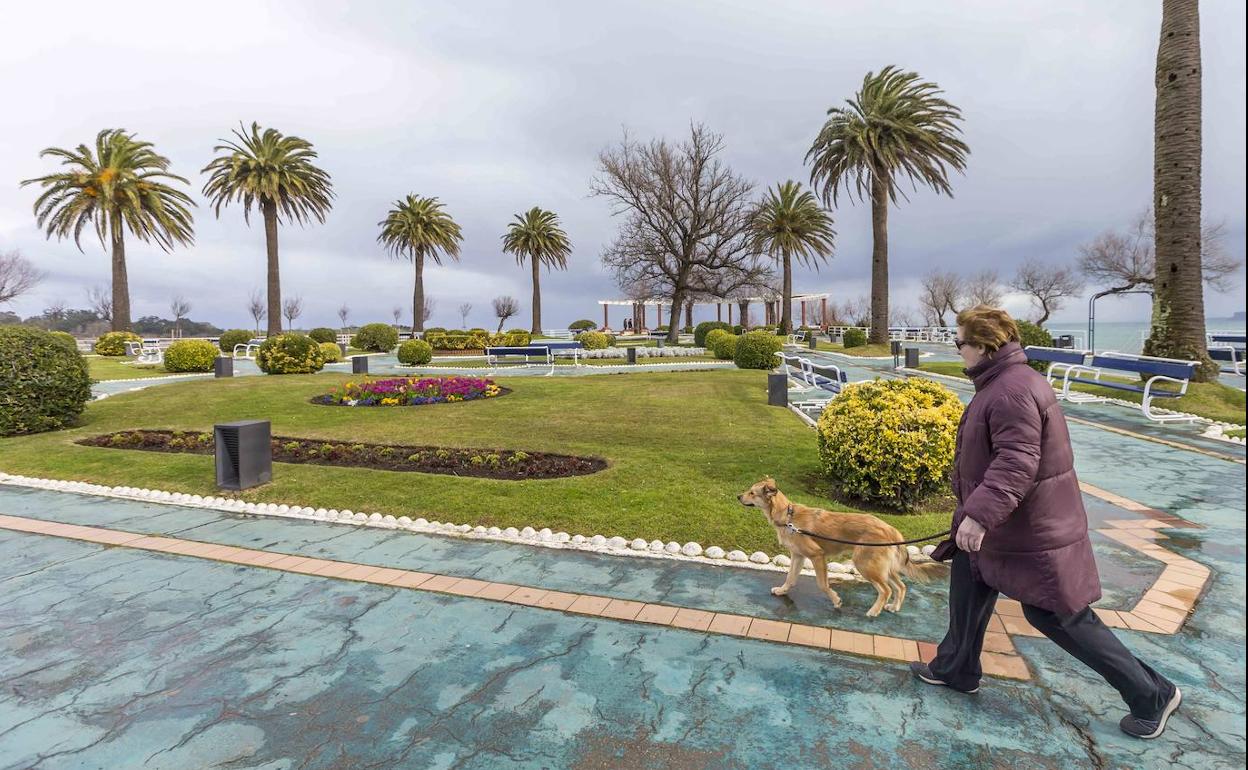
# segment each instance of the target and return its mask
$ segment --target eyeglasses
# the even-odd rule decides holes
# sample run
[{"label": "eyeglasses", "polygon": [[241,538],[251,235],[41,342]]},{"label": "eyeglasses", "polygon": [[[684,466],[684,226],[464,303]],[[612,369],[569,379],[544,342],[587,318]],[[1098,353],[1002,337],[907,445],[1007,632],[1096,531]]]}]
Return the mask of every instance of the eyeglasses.
[{"label": "eyeglasses", "polygon": [[954,342],[956,349],[960,351],[963,347],[969,344],[967,341],[957,338],[955,338]]}]

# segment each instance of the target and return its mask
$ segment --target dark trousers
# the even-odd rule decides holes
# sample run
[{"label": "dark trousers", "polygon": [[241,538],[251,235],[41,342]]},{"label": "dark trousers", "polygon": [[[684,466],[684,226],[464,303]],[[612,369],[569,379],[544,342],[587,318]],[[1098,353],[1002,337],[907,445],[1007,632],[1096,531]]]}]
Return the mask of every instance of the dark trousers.
[{"label": "dark trousers", "polygon": [[[1132,654],[1088,606],[1076,614],[1063,616],[1031,605],[1023,604],[1024,616],[1035,628],[1097,673],[1116,689],[1135,717],[1155,720],[1174,693],[1174,685]],[[949,599],[949,629],[929,667],[936,677],[960,689],[972,689],[978,686],[982,674],[980,659],[985,634],[998,595],[997,591],[975,578],[967,555],[960,551],[952,558]]]}]

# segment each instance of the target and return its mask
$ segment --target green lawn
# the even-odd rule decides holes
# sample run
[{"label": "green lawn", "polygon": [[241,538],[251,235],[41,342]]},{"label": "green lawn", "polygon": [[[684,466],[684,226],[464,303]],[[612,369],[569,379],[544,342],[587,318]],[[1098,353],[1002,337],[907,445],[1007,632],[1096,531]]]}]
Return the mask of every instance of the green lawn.
[{"label": "green lawn", "polygon": [[[656,538],[778,553],[773,531],[759,512],[739,506],[735,496],[767,474],[798,502],[851,511],[854,507],[831,501],[828,483],[819,477],[815,434],[788,411],[766,406],[765,372],[734,369],[714,372],[640,373],[610,377],[560,378],[497,378],[515,392],[494,400],[402,408],[317,407],[307,400],[349,377],[329,374],[188,381],[115,396],[89,405],[82,425],[71,430],[0,440],[0,468],[11,473],[215,495],[212,457],[77,446],[74,441],[83,436],[136,428],[210,430],[215,422],[261,417],[272,420],[275,435],[358,441],[542,451],[599,456],[609,461],[609,469],[590,476],[523,482],[279,463],[272,483],[241,495],[246,499],[389,513],[480,525],[549,527],[575,534]],[[911,537],[940,531],[948,527],[948,499],[940,499],[923,515],[881,515]]]},{"label": "green lawn", "polygon": [[135,361],[133,357],[121,357],[85,356],[88,363],[90,376],[94,380],[100,381],[164,376],[169,374],[162,365],[154,364],[143,364],[125,363]]},{"label": "green lawn", "polygon": [[868,344],[846,349],[842,344],[819,341],[817,345],[817,350],[839,353],[846,355],[860,357],[892,357],[890,345],[886,344]]},{"label": "green lawn", "polygon": [[1232,438],[1245,438],[1246,432],[1245,428],[1240,428],[1234,429],[1225,430],[1223,435]]},{"label": "green lawn", "polygon": [[[1160,407],[1186,412],[1217,421],[1244,425],[1246,404],[1244,392],[1217,382],[1209,383],[1190,383],[1186,396],[1176,399],[1155,400],[1154,404]],[[1140,403],[1143,397],[1137,393],[1075,383],[1071,389],[1094,394],[1113,397]],[[963,367],[960,362],[929,362],[918,365],[920,370],[964,378]],[[1103,375],[1103,379],[1109,379],[1109,375]],[[1139,380],[1126,380],[1134,383]]]}]

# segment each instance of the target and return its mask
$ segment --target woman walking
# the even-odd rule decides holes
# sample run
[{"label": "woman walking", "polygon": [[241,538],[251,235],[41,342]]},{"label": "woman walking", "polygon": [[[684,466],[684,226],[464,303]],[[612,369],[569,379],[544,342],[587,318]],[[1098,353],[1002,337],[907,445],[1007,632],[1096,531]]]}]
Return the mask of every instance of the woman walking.
[{"label": "woman walking", "polygon": [[976,391],[963,416],[958,431],[952,485],[959,502],[952,521],[953,539],[939,544],[932,558],[950,560],[949,628],[931,664],[911,663],[913,674],[927,684],[942,685],[966,694],[978,691],[981,675],[980,658],[985,633],[999,592],[1019,601],[1030,624],[1101,676],[1118,691],[1131,712],[1120,721],[1121,730],[1137,738],[1156,738],[1182,699],[1179,688],[1134,656],[1090,608],[1101,592],[1065,418],[1045,377],[1028,366],[1015,321],[1003,310],[980,306],[959,313],[957,346]]}]

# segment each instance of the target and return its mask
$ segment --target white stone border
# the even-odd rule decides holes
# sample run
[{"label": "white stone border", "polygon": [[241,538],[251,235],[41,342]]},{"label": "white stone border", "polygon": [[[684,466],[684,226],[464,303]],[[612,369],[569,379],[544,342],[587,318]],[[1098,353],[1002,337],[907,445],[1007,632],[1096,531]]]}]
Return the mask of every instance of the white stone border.
[{"label": "white stone border", "polygon": [[141,382],[188,378],[193,377],[211,377],[215,376],[213,372],[187,372],[182,373],[133,378],[122,378],[106,380],[96,380],[95,383],[100,385],[108,383],[123,382]]},{"label": "white stone border", "polygon": [[[727,552],[717,546],[703,547],[694,541],[684,544],[639,538],[573,535],[548,529],[485,527],[382,514],[271,503],[253,503],[234,498],[195,495],[143,488],[99,485],[86,482],[34,478],[0,472],[0,484],[11,486],[215,510],[233,513],[331,522],[464,538],[496,541],[548,548],[585,551],[604,555],[663,559],[768,571],[788,571],[791,557],[784,554],[770,556],[760,551],[748,555],[738,550]],[[829,562],[829,577],[837,580],[862,581],[851,563]],[[934,545],[907,546],[912,559],[925,562]],[[803,574],[813,575],[813,569],[805,568]]]}]

